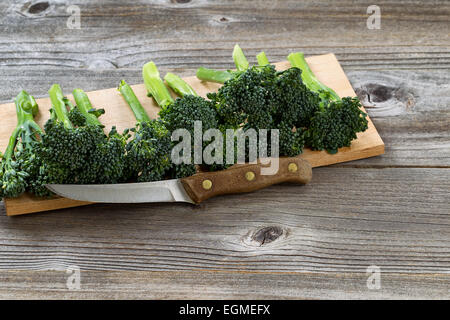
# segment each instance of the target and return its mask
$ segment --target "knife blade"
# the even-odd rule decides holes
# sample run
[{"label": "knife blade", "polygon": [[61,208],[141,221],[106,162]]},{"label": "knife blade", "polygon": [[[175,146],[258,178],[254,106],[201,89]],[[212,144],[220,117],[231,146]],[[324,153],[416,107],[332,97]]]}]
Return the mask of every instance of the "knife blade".
[{"label": "knife blade", "polygon": [[103,203],[140,203],[163,202],[184,202],[196,204],[215,196],[228,194],[252,192],[278,183],[287,182],[302,184],[308,183],[312,177],[312,169],[310,164],[305,160],[298,158],[280,158],[278,170],[274,175],[261,175],[262,164],[251,164],[241,165],[225,170],[214,172],[199,173],[187,178],[153,182],[98,185],[82,185],[50,184],[45,186],[51,191],[63,197],[79,201]]},{"label": "knife blade", "polygon": [[51,191],[60,196],[74,200],[101,203],[139,203],[162,202],[180,202],[195,203],[187,194],[179,179],[174,180],[166,180],[154,182],[117,184],[99,185],[76,185],[52,184],[45,186]]}]

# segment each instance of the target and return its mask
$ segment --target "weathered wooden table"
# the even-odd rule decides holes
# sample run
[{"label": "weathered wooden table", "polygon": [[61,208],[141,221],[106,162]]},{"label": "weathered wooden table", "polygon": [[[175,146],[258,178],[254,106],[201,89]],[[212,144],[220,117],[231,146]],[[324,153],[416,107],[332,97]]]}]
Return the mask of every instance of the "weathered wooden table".
[{"label": "weathered wooden table", "polygon": [[[449,23],[450,7],[448,1],[377,1],[381,14],[381,29],[373,29],[375,16],[368,22],[367,1],[287,1],[281,0],[227,1],[186,0],[78,1],[81,27],[77,29],[77,7],[69,7],[73,1],[8,1],[0,1],[0,102],[7,102],[23,88],[38,97],[44,96],[52,83],[60,83],[63,87],[90,90],[114,87],[122,77],[133,83],[141,82],[140,66],[152,58],[163,71],[173,71],[182,75],[192,75],[197,67],[232,68],[230,56],[234,43],[240,43],[252,61],[258,52],[265,50],[272,61],[283,61],[288,52],[302,50],[308,55],[335,52],[386,144],[386,154],[379,157],[315,169],[312,183],[304,187],[281,185],[247,195],[228,196],[210,200],[197,208],[182,204],[98,205],[12,218],[5,217],[4,206],[0,204],[0,298],[346,298],[450,298],[450,54]],[[77,287],[77,269],[81,277]]]}]

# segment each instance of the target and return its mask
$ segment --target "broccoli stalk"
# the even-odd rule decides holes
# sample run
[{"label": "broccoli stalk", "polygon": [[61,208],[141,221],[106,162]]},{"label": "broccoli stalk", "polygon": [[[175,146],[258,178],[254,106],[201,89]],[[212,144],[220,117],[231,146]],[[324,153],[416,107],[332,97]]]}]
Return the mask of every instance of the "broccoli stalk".
[{"label": "broccoli stalk", "polygon": [[160,74],[155,64],[152,61],[147,63],[143,67],[143,77],[145,85],[148,91],[149,96],[152,96],[160,107],[162,108],[174,102],[168,90],[161,79]]},{"label": "broccoli stalk", "polygon": [[52,109],[56,117],[56,119],[62,123],[66,129],[71,129],[74,127],[69,117],[69,113],[67,109],[66,103],[61,88],[58,84],[53,84],[49,91],[49,94],[52,105]]},{"label": "broccoli stalk", "polygon": [[182,79],[178,76],[172,73],[167,73],[164,79],[168,85],[177,95],[181,96],[190,95],[194,96],[198,96],[198,95],[192,87]]},{"label": "broccoli stalk", "polygon": [[237,71],[231,71],[229,70],[225,71],[221,71],[200,67],[197,71],[197,78],[203,81],[212,82],[222,84],[231,79],[237,74],[239,74],[244,71],[246,71],[249,67],[249,63],[242,50],[239,45],[236,44],[233,51],[233,59],[236,65]]},{"label": "broccoli stalk", "polygon": [[212,82],[222,84],[234,77],[231,71],[222,71],[210,69],[202,67],[200,67],[197,71],[197,78],[203,81]]},{"label": "broccoli stalk", "polygon": [[34,98],[24,91],[21,91],[15,99],[17,121],[17,125],[10,138],[6,149],[2,157],[0,172],[0,199],[3,197],[16,197],[25,192],[30,174],[27,169],[31,162],[34,161],[34,150],[36,145],[40,143],[43,132],[39,125],[33,120],[38,110],[38,106]]},{"label": "broccoli stalk", "polygon": [[288,59],[292,67],[298,68],[302,70],[301,76],[304,84],[312,91],[318,93],[322,100],[327,100],[337,101],[341,100],[339,96],[336,92],[319,81],[313,73],[305,59],[303,53],[298,52],[289,54]]},{"label": "broccoli stalk", "polygon": [[122,95],[130,107],[135,116],[136,120],[141,123],[142,122],[147,122],[151,120],[144,108],[142,106],[131,87],[123,80],[122,80],[118,88],[119,91]]},{"label": "broccoli stalk", "polygon": [[91,103],[87,95],[83,90],[79,89],[75,89],[72,93],[77,107],[80,112],[85,118],[88,124],[94,125],[103,126],[96,115]]},{"label": "broccoli stalk", "polygon": [[266,52],[262,52],[257,55],[257,57],[258,65],[261,66],[265,66],[270,64],[270,63],[265,53]]},{"label": "broccoli stalk", "polygon": [[233,51],[233,59],[235,63],[238,72],[239,71],[244,71],[248,69],[249,67],[249,63],[243,51],[238,44],[236,44]]}]

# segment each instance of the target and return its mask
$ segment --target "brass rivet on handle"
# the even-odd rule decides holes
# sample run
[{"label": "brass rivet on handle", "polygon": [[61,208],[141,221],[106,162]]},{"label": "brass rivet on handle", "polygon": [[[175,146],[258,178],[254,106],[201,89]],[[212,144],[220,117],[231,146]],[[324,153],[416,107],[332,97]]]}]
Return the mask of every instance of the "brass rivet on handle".
[{"label": "brass rivet on handle", "polygon": [[210,190],[212,187],[212,181],[210,180],[204,180],[202,183],[202,185],[203,189],[208,190]]},{"label": "brass rivet on handle", "polygon": [[290,163],[288,166],[288,171],[292,173],[294,173],[298,171],[298,167],[297,164],[293,163]]},{"label": "brass rivet on handle", "polygon": [[253,181],[255,179],[255,175],[254,172],[250,171],[245,174],[245,178],[249,181]]}]

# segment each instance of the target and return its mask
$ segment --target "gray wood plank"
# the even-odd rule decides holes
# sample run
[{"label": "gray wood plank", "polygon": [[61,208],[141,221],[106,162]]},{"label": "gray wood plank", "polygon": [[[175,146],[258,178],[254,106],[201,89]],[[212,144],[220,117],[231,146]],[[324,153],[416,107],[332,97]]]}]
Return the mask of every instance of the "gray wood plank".
[{"label": "gray wood plank", "polygon": [[1,27],[5,30],[0,35],[0,63],[3,67],[16,66],[46,66],[56,68],[137,68],[151,58],[160,66],[180,68],[204,66],[219,68],[232,66],[229,56],[234,43],[240,42],[247,51],[252,62],[259,50],[267,50],[271,59],[281,62],[290,50],[302,50],[309,54],[336,53],[344,65],[361,70],[386,68],[407,69],[425,68],[429,69],[448,68],[450,62],[448,24],[450,9],[448,1],[442,0],[430,2],[420,1],[377,1],[382,13],[381,30],[370,30],[366,27],[368,2],[364,1],[280,1],[267,0],[251,1],[215,1],[199,0],[182,3],[167,0],[150,3],[142,0],[84,2],[80,4],[81,16],[81,29],[68,29],[66,25],[69,15],[66,11],[71,1],[60,1],[53,3],[44,11],[30,13],[30,2],[7,0],[0,3]]},{"label": "gray wood plank", "polygon": [[368,274],[363,270],[359,273],[280,273],[215,272],[204,271],[200,272],[190,271],[185,272],[105,271],[80,271],[80,290],[68,290],[67,281],[69,275],[64,268],[58,271],[0,271],[0,298],[15,299],[424,299],[449,299],[448,284],[450,280],[448,274],[424,274],[419,276],[406,274],[397,274],[381,273],[381,286],[379,290],[370,290],[367,286]]},{"label": "gray wood plank", "polygon": [[198,207],[182,204],[100,205],[11,218],[5,216],[2,208],[0,214],[0,269],[50,269],[73,264],[86,270],[184,271],[193,270],[260,272],[312,272],[335,273],[359,272],[370,265],[377,265],[386,273],[443,274],[450,271],[450,205],[448,198],[450,187],[450,169],[390,168],[382,169],[318,168],[314,170],[313,181],[307,186],[280,185],[250,194],[220,197],[206,202]]}]

